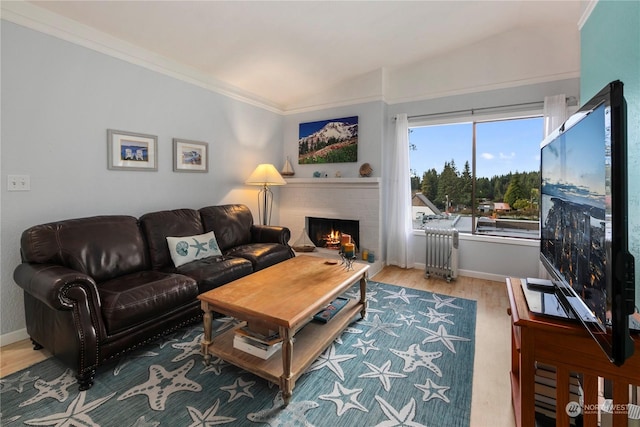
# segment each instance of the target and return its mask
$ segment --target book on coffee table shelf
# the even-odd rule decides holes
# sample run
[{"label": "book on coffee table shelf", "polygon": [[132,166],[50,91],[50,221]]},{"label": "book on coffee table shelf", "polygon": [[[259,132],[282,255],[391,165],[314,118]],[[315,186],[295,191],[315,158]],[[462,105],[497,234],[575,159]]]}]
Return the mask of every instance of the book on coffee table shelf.
[{"label": "book on coffee table shelf", "polygon": [[349,302],[349,298],[342,297],[338,297],[322,310],[315,315],[313,319],[323,323],[327,323],[329,321]]},{"label": "book on coffee table shelf", "polygon": [[268,335],[265,335],[252,329],[248,326],[244,326],[236,329],[234,334],[256,342],[268,345],[272,345],[281,341],[282,341],[282,337],[280,335],[277,331],[272,333]]},{"label": "book on coffee table shelf", "polygon": [[233,344],[234,348],[245,352],[265,360],[269,358],[279,350],[282,346],[282,340],[271,345],[260,343],[254,340],[251,340],[238,334],[234,336]]}]

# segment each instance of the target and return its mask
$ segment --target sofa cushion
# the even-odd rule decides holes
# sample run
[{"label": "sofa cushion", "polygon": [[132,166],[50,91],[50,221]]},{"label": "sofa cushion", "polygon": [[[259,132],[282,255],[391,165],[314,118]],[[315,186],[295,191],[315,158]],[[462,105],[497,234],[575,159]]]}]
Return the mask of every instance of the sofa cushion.
[{"label": "sofa cushion", "polygon": [[222,255],[213,232],[202,234],[201,235],[180,237],[166,237],[171,257],[175,266],[178,267],[192,261],[209,257],[214,257]]},{"label": "sofa cushion", "polygon": [[194,279],[183,275],[166,273],[155,271],[143,271],[101,283],[98,287],[102,305],[102,313],[108,334],[112,335],[126,329],[164,314],[180,306],[194,301],[198,294],[198,288]]},{"label": "sofa cushion", "polygon": [[23,262],[56,264],[64,266],[91,276],[97,282],[147,269],[149,265],[144,238],[136,218],[129,216],[112,215],[73,219],[34,226],[24,231],[21,238],[21,251]]},{"label": "sofa cushion", "polygon": [[252,264],[254,271],[257,271],[288,259],[291,258],[291,252],[289,247],[281,244],[273,243],[250,243],[252,244],[243,245],[236,247],[228,251],[225,255],[244,258],[250,261]]},{"label": "sofa cushion", "polygon": [[176,237],[189,236],[203,234],[204,232],[198,211],[190,209],[179,209],[175,210],[171,210],[148,213],[139,218],[144,233],[146,237],[149,251],[151,266],[154,270],[160,270],[167,266],[173,267],[173,265],[166,238],[171,236]]},{"label": "sofa cushion", "polygon": [[199,210],[202,220],[202,224],[206,232],[211,231],[215,233],[220,249],[224,252],[229,249],[241,245],[251,243],[251,228],[253,224],[253,217],[251,212],[247,206],[238,204],[232,205],[210,206]]},{"label": "sofa cushion", "polygon": [[199,294],[220,286],[247,275],[253,272],[253,267],[251,262],[246,259],[226,257],[220,258],[211,257],[189,263],[177,268],[178,272],[194,279],[198,282]]}]

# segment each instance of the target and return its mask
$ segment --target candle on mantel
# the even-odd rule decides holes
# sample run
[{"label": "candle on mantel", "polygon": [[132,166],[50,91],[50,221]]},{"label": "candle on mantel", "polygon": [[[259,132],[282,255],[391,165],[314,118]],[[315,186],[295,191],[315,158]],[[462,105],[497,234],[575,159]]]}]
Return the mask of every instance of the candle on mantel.
[{"label": "candle on mantel", "polygon": [[352,258],[355,256],[355,245],[352,243],[346,243],[344,246],[344,253],[345,257]]}]

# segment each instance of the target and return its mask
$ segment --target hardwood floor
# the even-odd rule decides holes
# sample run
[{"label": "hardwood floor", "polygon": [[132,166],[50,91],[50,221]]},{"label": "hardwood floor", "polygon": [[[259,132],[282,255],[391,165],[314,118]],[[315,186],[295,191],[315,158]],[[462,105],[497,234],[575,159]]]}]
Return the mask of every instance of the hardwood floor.
[{"label": "hardwood floor", "polygon": [[[496,426],[507,427],[515,425],[511,402],[510,375],[510,319],[507,314],[508,300],[505,283],[465,277],[460,277],[451,283],[435,278],[425,279],[422,270],[408,270],[391,266],[385,268],[371,279],[376,281],[404,286],[477,301],[476,338],[471,417],[471,426]],[[0,378],[48,358],[49,354],[44,350],[33,351],[30,341],[25,340],[0,348]]]}]

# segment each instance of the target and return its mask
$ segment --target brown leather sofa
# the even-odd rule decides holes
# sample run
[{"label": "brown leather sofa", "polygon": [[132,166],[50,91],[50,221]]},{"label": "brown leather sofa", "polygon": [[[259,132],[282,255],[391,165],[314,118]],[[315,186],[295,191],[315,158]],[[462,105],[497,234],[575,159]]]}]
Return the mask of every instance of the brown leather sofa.
[{"label": "brown leather sofa", "polygon": [[[294,253],[289,245],[290,231],[284,227],[254,225],[251,211],[244,205],[208,206],[199,210],[181,209],[148,213],[139,218],[115,215],[73,219],[34,226],[23,232],[21,239],[22,262],[13,273],[16,283],[23,288],[27,331],[36,348],[45,348],[76,371],[80,390],[91,388],[98,367],[128,351],[188,324],[198,321],[202,315],[197,295],[264,268],[293,257]],[[213,231],[222,255],[192,261],[176,268],[173,263],[166,238],[198,235]]]}]

